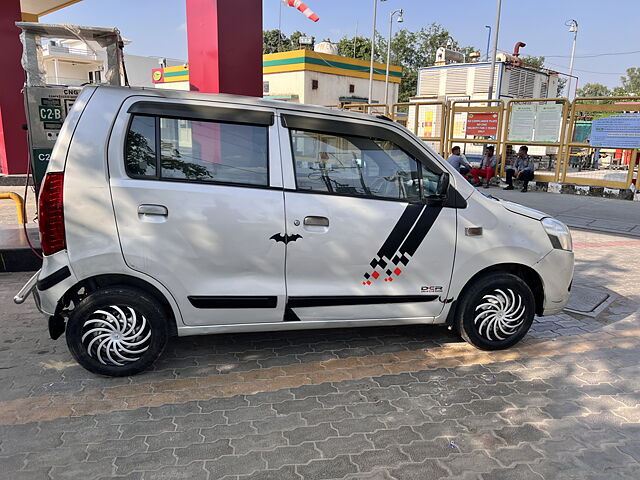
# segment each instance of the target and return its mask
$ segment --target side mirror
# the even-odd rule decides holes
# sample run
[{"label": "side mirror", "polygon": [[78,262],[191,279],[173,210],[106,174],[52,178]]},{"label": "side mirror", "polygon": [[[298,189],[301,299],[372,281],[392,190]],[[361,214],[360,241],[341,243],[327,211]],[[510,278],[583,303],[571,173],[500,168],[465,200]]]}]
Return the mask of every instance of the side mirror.
[{"label": "side mirror", "polygon": [[450,175],[446,172],[442,172],[442,173],[438,182],[437,188],[436,192],[437,196],[442,198],[446,197],[449,189],[450,181]]}]

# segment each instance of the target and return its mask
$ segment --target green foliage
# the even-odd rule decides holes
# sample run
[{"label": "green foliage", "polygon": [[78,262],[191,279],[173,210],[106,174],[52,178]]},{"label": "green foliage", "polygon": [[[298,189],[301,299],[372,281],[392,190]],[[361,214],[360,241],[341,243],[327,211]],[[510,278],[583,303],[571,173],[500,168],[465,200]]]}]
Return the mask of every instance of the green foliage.
[{"label": "green foliage", "polygon": [[557,97],[563,97],[564,93],[564,90],[568,82],[569,81],[565,78],[559,77],[558,82],[556,94]]},{"label": "green foliage", "polygon": [[626,76],[621,77],[622,89],[625,93],[625,95],[632,95],[636,96],[640,95],[640,67],[631,67],[626,70]]},{"label": "green foliage", "polygon": [[[370,60],[371,56],[371,39],[359,36],[350,38],[345,37],[338,41],[337,46],[340,55],[353,58],[365,60]],[[379,60],[379,48],[375,58]]]},{"label": "green foliage", "polygon": [[526,67],[528,67],[539,70],[544,67],[545,57],[543,56],[532,56],[529,55],[522,57],[523,62]]},{"label": "green foliage", "polygon": [[[451,33],[441,25],[433,23],[427,27],[414,32],[404,29],[397,31],[391,39],[391,64],[401,65],[403,69],[403,77],[400,85],[398,101],[403,102],[416,95],[418,74],[419,68],[435,64],[436,51],[439,47],[447,45]],[[370,40],[362,37],[351,38],[345,37],[338,42],[338,48],[341,55],[362,59],[369,60],[371,55]],[[386,63],[387,40],[378,34],[376,38],[376,44],[375,61]],[[476,49],[472,47],[461,47],[458,42],[453,41],[449,47],[461,51],[467,56]],[[354,39],[357,53],[354,56]]]},{"label": "green foliage", "polygon": [[597,83],[586,83],[583,87],[578,89],[576,92],[576,96],[581,97],[607,97],[612,95],[612,91],[604,85]]},{"label": "green foliage", "polygon": [[312,41],[312,45],[300,45],[299,40],[300,42],[300,37],[307,37],[306,33],[298,31],[294,31],[289,38],[290,48],[292,50],[301,49],[301,48],[305,49],[309,49],[313,50],[315,42],[315,37],[311,37]]},{"label": "green foliage", "polygon": [[291,41],[284,33],[277,29],[263,31],[263,53],[266,54],[281,52],[292,50],[291,45]]}]

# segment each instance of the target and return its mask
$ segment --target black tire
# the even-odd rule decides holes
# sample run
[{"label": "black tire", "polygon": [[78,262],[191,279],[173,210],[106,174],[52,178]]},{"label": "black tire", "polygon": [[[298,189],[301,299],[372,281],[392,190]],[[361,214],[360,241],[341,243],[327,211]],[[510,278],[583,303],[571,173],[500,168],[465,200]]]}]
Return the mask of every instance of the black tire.
[{"label": "black tire", "polygon": [[112,286],[95,291],[82,300],[71,313],[66,329],[66,340],[73,357],[86,369],[94,373],[107,376],[118,377],[134,375],[149,368],[160,355],[165,347],[169,332],[167,315],[162,307],[154,297],[141,290],[124,286]]},{"label": "black tire", "polygon": [[470,285],[466,287],[461,296],[456,311],[454,323],[463,339],[481,350],[499,350],[508,348],[516,344],[525,336],[532,324],[535,312],[535,299],[529,287],[521,278],[509,273],[491,272],[478,278]]}]

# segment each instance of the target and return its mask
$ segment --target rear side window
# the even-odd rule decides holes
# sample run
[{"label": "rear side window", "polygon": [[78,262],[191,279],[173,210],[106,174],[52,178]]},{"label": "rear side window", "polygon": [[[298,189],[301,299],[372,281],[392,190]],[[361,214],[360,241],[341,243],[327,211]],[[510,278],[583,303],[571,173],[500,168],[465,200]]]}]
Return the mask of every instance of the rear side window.
[{"label": "rear side window", "polygon": [[[198,182],[225,183],[264,186],[268,185],[268,127],[261,126],[197,120],[155,117],[134,116],[127,139],[127,154],[126,158],[127,172],[132,176],[144,175],[169,180],[184,180]],[[157,137],[153,149],[154,168],[137,173],[143,170],[140,164],[146,164],[149,156],[142,158],[141,154],[131,146],[134,139],[149,133],[148,122],[152,122],[154,135],[150,137],[148,143]],[[137,121],[145,118],[145,122]]]},{"label": "rear side window", "polygon": [[127,135],[125,153],[125,164],[127,173],[132,176],[150,176],[154,177],[156,174],[156,138],[155,117],[135,116],[132,121]]}]

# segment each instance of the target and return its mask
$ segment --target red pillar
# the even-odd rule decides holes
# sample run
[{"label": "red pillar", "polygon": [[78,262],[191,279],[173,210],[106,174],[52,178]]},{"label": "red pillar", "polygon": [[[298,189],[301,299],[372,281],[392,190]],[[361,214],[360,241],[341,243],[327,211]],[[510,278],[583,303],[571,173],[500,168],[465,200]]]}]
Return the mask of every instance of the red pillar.
[{"label": "red pillar", "polygon": [[0,55],[0,65],[2,65],[2,72],[0,76],[0,172],[4,174],[23,174],[27,172],[28,156],[28,149],[26,132],[21,128],[26,122],[23,96],[21,92],[24,83],[25,75],[21,65],[22,46],[19,38],[20,30],[14,23],[21,20],[20,0],[0,0]]},{"label": "red pillar", "polygon": [[192,91],[239,94],[262,97],[262,0],[186,0],[186,7],[190,87]]}]

